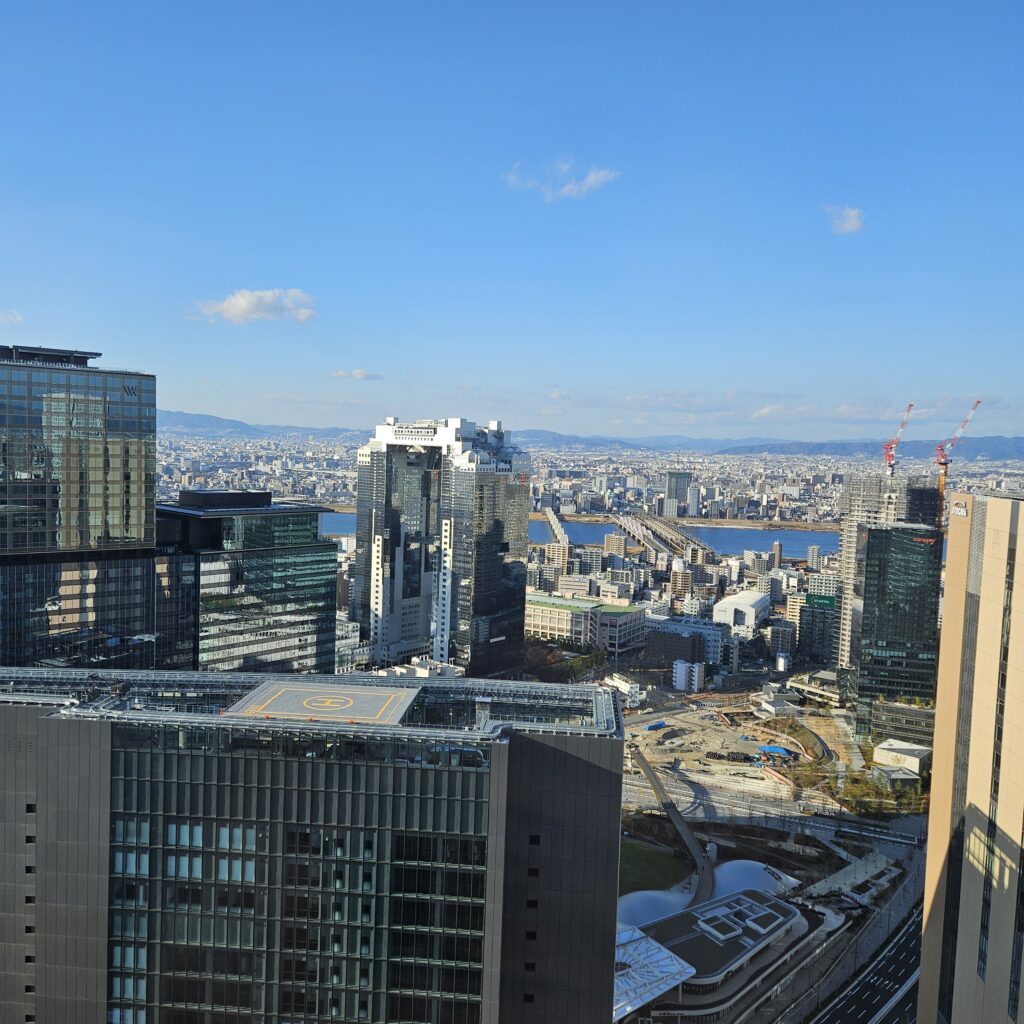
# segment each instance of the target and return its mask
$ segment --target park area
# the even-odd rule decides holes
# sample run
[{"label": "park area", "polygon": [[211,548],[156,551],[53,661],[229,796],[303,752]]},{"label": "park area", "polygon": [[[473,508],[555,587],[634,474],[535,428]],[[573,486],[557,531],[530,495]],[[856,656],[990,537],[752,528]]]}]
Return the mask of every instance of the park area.
[{"label": "park area", "polygon": [[624,837],[621,843],[619,895],[642,890],[661,890],[669,888],[681,882],[688,873],[687,862],[668,849],[656,847],[644,842]]}]

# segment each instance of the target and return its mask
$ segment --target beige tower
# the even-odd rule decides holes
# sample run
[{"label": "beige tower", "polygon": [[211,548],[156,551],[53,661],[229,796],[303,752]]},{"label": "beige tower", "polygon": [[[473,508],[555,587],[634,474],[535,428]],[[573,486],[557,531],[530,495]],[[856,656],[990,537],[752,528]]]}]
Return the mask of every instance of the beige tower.
[{"label": "beige tower", "polygon": [[1021,971],[1024,952],[1024,878],[1020,875],[1024,825],[1024,500],[1002,495],[951,495],[944,613],[939,664],[918,1021],[922,1024],[1005,1024],[1021,1020]]}]

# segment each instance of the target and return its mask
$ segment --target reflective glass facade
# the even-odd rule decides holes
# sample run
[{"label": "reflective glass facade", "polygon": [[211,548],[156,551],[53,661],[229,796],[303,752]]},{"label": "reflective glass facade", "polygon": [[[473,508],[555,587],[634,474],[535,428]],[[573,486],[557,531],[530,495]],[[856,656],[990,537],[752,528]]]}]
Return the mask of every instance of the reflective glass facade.
[{"label": "reflective glass facade", "polygon": [[470,673],[484,674],[518,666],[522,659],[530,498],[528,460],[496,422],[485,429],[463,420],[391,422],[377,428],[377,436],[359,452],[356,548],[350,615],[358,624],[375,664],[395,664],[420,654],[463,665]]},{"label": "reflective glass facade", "polygon": [[66,367],[0,360],[0,553],[117,550],[127,547],[151,547],[154,542],[155,430],[155,377],[145,374],[109,371],[85,366]]},{"label": "reflective glass facade", "polygon": [[333,672],[335,656],[336,545],[318,539],[318,512],[306,510],[251,510],[191,509],[161,504],[159,514],[160,547],[156,567],[160,667],[242,671]]},{"label": "reflective glass facade", "polygon": [[127,668],[153,668],[155,663],[153,554],[149,551],[117,553],[98,552],[94,555],[44,555],[0,558],[0,665],[120,666]]},{"label": "reflective glass facade", "polygon": [[0,664],[115,665],[130,667],[154,666],[153,548],[155,537],[154,498],[155,464],[155,378],[150,375],[88,366],[95,354],[0,346],[0,609]]},{"label": "reflective glass facade", "polygon": [[528,552],[529,485],[519,474],[503,473],[484,474],[455,468],[451,473],[451,485],[441,514],[451,518],[453,534],[451,565],[452,575],[449,648],[446,659],[469,667],[469,671],[483,674],[506,667],[515,667],[522,661],[524,640],[526,575]]},{"label": "reflective glass facade", "polygon": [[939,639],[938,617],[942,556],[942,533],[935,528],[902,525],[876,528],[861,527],[858,533],[858,562],[854,621],[860,620],[859,647],[854,648],[858,666],[856,680],[858,702],[862,704],[882,698],[894,701],[934,701]]}]

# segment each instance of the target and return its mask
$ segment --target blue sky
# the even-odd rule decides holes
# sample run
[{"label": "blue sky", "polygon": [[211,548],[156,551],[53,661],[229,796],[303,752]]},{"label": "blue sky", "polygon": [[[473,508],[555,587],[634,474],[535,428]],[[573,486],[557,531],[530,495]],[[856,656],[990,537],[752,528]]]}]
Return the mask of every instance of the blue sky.
[{"label": "blue sky", "polygon": [[1024,14],[1014,3],[675,3],[367,4],[344,3],[6,4],[0,11],[0,341],[102,350],[105,363],[157,372],[159,406],[269,422],[362,427],[384,416],[464,415],[568,432],[825,438],[887,435],[911,399],[921,409],[907,436],[948,434],[976,396],[984,399],[971,433],[1024,434],[1022,311]]}]

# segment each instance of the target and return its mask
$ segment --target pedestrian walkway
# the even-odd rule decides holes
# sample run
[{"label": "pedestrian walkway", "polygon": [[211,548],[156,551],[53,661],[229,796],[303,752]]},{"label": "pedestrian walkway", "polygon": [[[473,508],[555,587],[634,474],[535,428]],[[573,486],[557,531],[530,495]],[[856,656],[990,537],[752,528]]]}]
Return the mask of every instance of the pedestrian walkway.
[{"label": "pedestrian walkway", "polygon": [[838,892],[850,892],[867,881],[880,875],[892,866],[893,860],[879,853],[873,851],[862,858],[853,859],[849,853],[825,838],[821,839],[832,850],[850,862],[846,867],[809,887],[803,894],[808,898],[822,897]]},{"label": "pedestrian walkway", "polygon": [[863,770],[866,764],[862,753],[856,740],[852,715],[845,709],[837,709],[833,708],[831,714],[835,721],[837,732],[843,739],[843,750],[844,756],[843,760],[847,761],[852,770],[857,771]]}]

